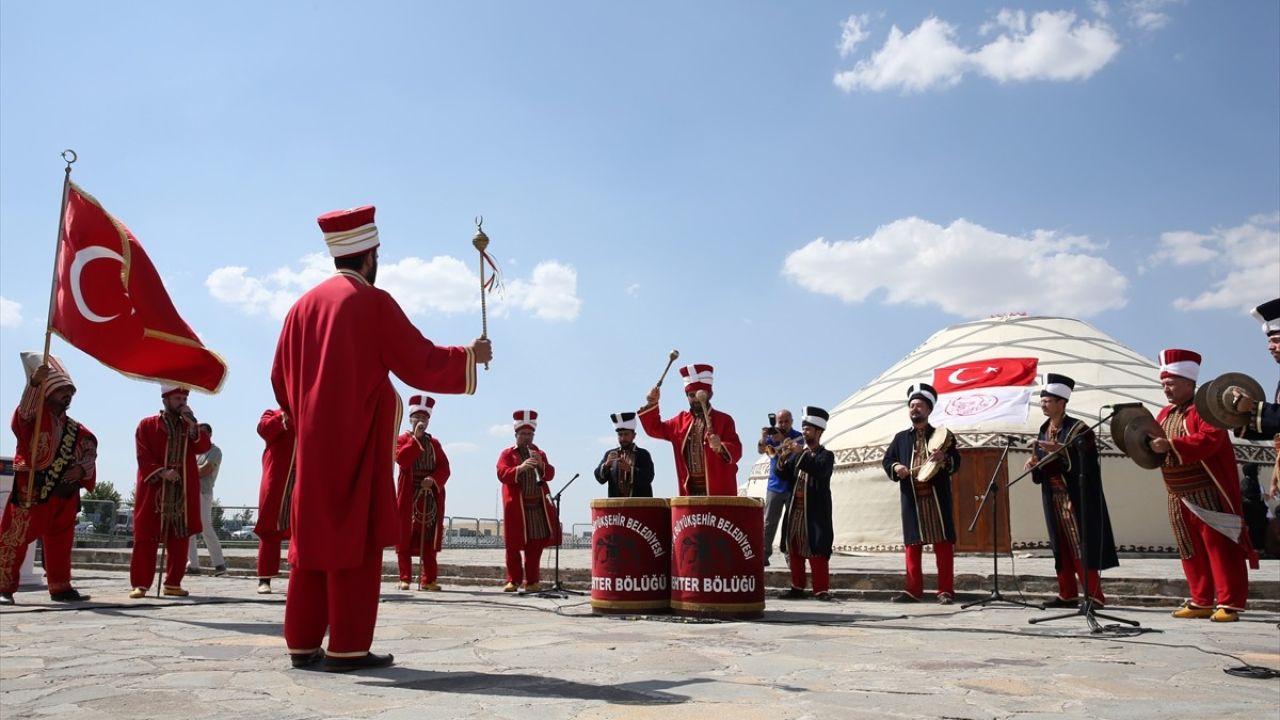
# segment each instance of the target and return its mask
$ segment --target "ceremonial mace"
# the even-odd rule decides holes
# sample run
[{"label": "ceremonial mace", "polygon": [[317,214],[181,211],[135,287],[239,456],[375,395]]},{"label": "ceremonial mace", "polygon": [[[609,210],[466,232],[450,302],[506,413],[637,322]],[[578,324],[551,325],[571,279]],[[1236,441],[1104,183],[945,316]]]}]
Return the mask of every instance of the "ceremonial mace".
[{"label": "ceremonial mace", "polygon": [[[489,238],[482,229],[483,217],[478,215],[475,219],[476,225],[476,233],[471,243],[479,251],[480,281],[480,295],[482,315],[482,332],[481,339],[487,339],[487,317],[486,290],[488,286],[492,285],[496,277],[496,267],[487,253],[487,248],[490,242]],[[487,262],[495,270],[487,283],[485,279],[485,266]],[[485,361],[484,365],[485,369],[489,370],[489,362]]]},{"label": "ceremonial mace", "polygon": [[660,378],[655,387],[661,387],[670,368],[674,362],[679,356],[679,350],[673,349],[669,354],[668,362]]}]

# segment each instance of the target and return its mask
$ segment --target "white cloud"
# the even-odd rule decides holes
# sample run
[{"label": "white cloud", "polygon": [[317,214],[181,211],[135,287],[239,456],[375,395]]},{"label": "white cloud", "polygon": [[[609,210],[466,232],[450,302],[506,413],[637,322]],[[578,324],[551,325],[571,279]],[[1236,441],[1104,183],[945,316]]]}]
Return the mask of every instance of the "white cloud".
[{"label": "white cloud", "polygon": [[462,441],[457,442],[443,443],[442,447],[448,455],[454,455],[469,454],[478,450],[479,446],[475,443]]},{"label": "white cloud", "polygon": [[946,312],[967,318],[1017,310],[1039,313],[1085,317],[1126,305],[1127,278],[1095,253],[1101,247],[1084,237],[1037,229],[1028,238],[1002,234],[959,218],[947,228],[912,216],[881,226],[868,238],[830,242],[820,237],[787,256],[782,271],[785,277],[813,292],[834,296],[847,303],[861,302],[880,289],[889,304],[937,305]]},{"label": "white cloud", "polygon": [[895,24],[890,30],[884,45],[869,57],[858,61],[852,69],[836,73],[832,81],[843,91],[899,89],[906,93],[957,85],[967,73],[975,72],[1000,82],[1040,80],[1066,81],[1087,79],[1112,60],[1122,45],[1106,21],[1080,19],[1071,11],[1041,11],[1028,16],[1024,11],[1003,9],[980,27],[980,34],[999,33],[993,40],[975,50],[964,48],[956,42],[957,27],[934,16],[928,17],[914,30],[904,34]]},{"label": "white cloud", "polygon": [[869,15],[851,15],[843,21],[840,42],[838,47],[841,57],[846,57],[854,52],[858,45],[870,35],[865,28],[869,21]]},{"label": "white cloud", "polygon": [[1131,25],[1141,30],[1150,32],[1162,29],[1167,26],[1171,19],[1165,9],[1177,0],[1130,0],[1125,6]]},{"label": "white cloud", "polygon": [[1225,229],[1216,229],[1206,234],[1189,231],[1166,232],[1161,235],[1161,248],[1148,259],[1153,265],[1168,264],[1180,266],[1210,264],[1218,278],[1208,288],[1194,297],[1180,297],[1174,300],[1174,306],[1182,311],[1238,308],[1246,310],[1255,306],[1262,299],[1270,298],[1280,280],[1280,212],[1267,215],[1256,215],[1237,227]]},{"label": "white cloud", "polygon": [[494,303],[498,312],[503,313],[507,305],[530,312],[537,318],[545,320],[572,320],[578,317],[582,302],[576,295],[577,272],[573,267],[554,261],[544,261],[535,266],[529,280],[511,280],[506,283],[505,294]]},{"label": "white cloud", "polygon": [[1106,0],[1090,0],[1089,5],[1092,12],[1102,18],[1107,18],[1110,13],[1110,7]]},{"label": "white cloud", "polygon": [[633,297],[638,297],[641,285],[637,283],[631,283],[626,289],[627,294]]},{"label": "white cloud", "polygon": [[[411,256],[396,262],[381,262],[376,283],[391,294],[408,315],[469,313],[479,309],[479,279],[465,262],[450,256],[437,256],[428,260]],[[249,276],[247,268],[236,266],[220,267],[209,274],[204,283],[215,300],[234,306],[247,315],[265,314],[281,320],[301,294],[331,276],[334,270],[331,258],[321,252],[301,258],[299,267],[281,267],[261,277]],[[545,320],[575,319],[582,303],[576,296],[576,269],[556,262],[545,262],[536,266],[529,280],[510,280],[504,297],[490,297],[496,314],[505,314],[512,306]]]},{"label": "white cloud", "polygon": [[17,327],[22,323],[21,304],[0,296],[0,327]]}]

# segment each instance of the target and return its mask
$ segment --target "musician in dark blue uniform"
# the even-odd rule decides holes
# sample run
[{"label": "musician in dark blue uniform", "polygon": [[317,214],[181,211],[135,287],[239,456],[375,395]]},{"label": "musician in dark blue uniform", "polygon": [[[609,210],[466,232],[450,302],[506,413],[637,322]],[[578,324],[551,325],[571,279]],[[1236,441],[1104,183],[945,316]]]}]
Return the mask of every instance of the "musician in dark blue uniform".
[{"label": "musician in dark blue uniform", "polygon": [[608,485],[608,498],[653,497],[652,483],[655,472],[653,461],[648,451],[635,445],[637,414],[633,412],[624,412],[611,415],[617,434],[619,446],[608,451],[595,469],[594,476],[598,483]]},{"label": "musician in dark blue uniform", "polygon": [[937,602],[948,606],[954,600],[954,546],[956,535],[952,513],[951,475],[959,469],[960,457],[952,438],[941,443],[932,442],[936,433],[951,434],[944,428],[935,428],[927,422],[937,399],[937,391],[930,385],[922,383],[908,388],[908,409],[912,427],[896,434],[886,451],[882,464],[889,478],[899,484],[907,573],[906,589],[890,600],[900,603],[918,602],[923,594],[922,550],[924,545],[933,545],[938,575]]},{"label": "musician in dark blue uniform", "polygon": [[[1100,464],[1097,441],[1087,422],[1066,415],[1067,404],[1076,382],[1065,375],[1048,373],[1040,395],[1041,410],[1048,419],[1041,426],[1035,448],[1025,467],[1032,470],[1032,481],[1040,486],[1046,526],[1054,555],[1059,591],[1058,598],[1042,604],[1046,608],[1076,607],[1079,603],[1078,577],[1085,585],[1089,596],[1099,607],[1105,603],[1098,571],[1119,566],[1114,539],[1101,481]],[[1080,561],[1085,552],[1088,556],[1086,564]],[[1045,457],[1061,449],[1052,459]]]}]

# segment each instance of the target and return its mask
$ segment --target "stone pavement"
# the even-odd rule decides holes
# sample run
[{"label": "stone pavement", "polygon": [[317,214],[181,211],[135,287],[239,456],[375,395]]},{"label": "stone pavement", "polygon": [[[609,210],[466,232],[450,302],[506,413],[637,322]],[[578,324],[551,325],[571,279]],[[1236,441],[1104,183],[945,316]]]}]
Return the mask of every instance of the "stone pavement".
[{"label": "stone pavement", "polygon": [[147,718],[335,718],[634,719],[942,718],[1252,718],[1275,717],[1280,701],[1280,679],[1245,679],[1222,671],[1246,663],[1280,668],[1280,613],[1254,610],[1232,625],[1172,619],[1166,608],[1112,607],[1107,611],[1140,622],[1148,632],[1132,638],[1090,634],[1082,618],[1029,626],[1040,611],[1006,607],[963,610],[931,604],[903,606],[864,600],[826,603],[769,599],[763,621],[703,622],[592,616],[585,597],[553,599],[502,594],[491,586],[453,585],[442,593],[399,592],[385,583],[374,650],[396,654],[395,667],[343,676],[289,669],[281,634],[283,595],[256,596],[253,580],[245,577],[189,577],[190,599],[126,600],[127,575],[122,571],[81,570],[76,583],[96,601],[85,608],[52,605],[43,589],[18,592],[18,606],[0,609],[0,717]]}]

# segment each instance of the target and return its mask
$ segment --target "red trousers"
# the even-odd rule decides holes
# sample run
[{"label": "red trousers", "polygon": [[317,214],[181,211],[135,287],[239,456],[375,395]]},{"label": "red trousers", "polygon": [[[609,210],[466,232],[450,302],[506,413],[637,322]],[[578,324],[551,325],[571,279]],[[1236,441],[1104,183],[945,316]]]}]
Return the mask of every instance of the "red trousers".
[{"label": "red trousers", "polygon": [[257,557],[257,577],[262,578],[273,578],[279,575],[280,569],[283,534],[272,534],[270,535],[260,535],[259,540],[259,545]]},{"label": "red trousers", "polygon": [[[827,592],[829,588],[829,558],[818,556],[807,558],[813,575],[813,592],[818,593]],[[805,558],[794,551],[790,551],[788,555],[791,577],[791,587],[801,590],[805,589],[806,583]]]},{"label": "red trousers", "polygon": [[[149,588],[155,578],[159,541],[153,538],[135,536],[130,563],[130,585],[135,588]],[[164,585],[172,587],[180,587],[185,574],[190,541],[189,537],[168,533],[165,542],[166,551]]]},{"label": "red trousers", "polygon": [[71,589],[71,573],[70,564],[79,498],[52,497],[47,501],[25,509],[11,503],[6,503],[0,523],[0,592],[14,593],[20,582],[21,568],[25,559],[28,546],[38,538],[43,538],[43,557],[48,589],[51,594]]},{"label": "red trousers", "polygon": [[540,582],[540,569],[541,555],[547,541],[544,539],[527,541],[524,550],[506,548],[506,561],[507,581],[516,584],[517,586],[536,583]]},{"label": "red trousers", "polygon": [[290,654],[314,652],[320,648],[327,629],[329,636],[327,655],[335,657],[359,657],[367,654],[372,643],[377,616],[382,566],[382,548],[370,548],[360,566],[334,571],[307,570],[291,567],[285,605],[284,636]]},{"label": "red trousers", "polygon": [[1100,604],[1105,604],[1106,600],[1101,587],[1099,571],[1090,569],[1086,572],[1080,559],[1076,557],[1070,543],[1066,539],[1068,535],[1060,530],[1057,536],[1060,540],[1058,550],[1058,563],[1061,567],[1056,571],[1059,587],[1059,598],[1065,600],[1077,599],[1079,595],[1079,583],[1083,583],[1088,589],[1088,596]]},{"label": "red trousers", "polygon": [[1193,558],[1182,560],[1183,569],[1190,589],[1191,603],[1200,607],[1214,607],[1216,598],[1216,606],[1244,611],[1247,602],[1248,584],[1247,557],[1242,546],[1205,524],[1183,505],[1181,511],[1193,543]]},{"label": "red trousers", "polygon": [[[427,546],[424,551],[422,558],[419,582],[424,585],[434,583],[438,580],[438,572],[437,553],[433,547]],[[397,556],[399,572],[399,578],[402,583],[411,583],[412,569],[415,553],[405,553],[397,552]]]},{"label": "red trousers", "polygon": [[[933,543],[938,579],[938,595],[954,595],[954,544],[950,542]],[[920,598],[923,594],[922,544],[911,544],[906,546],[906,592],[913,597]]]}]

